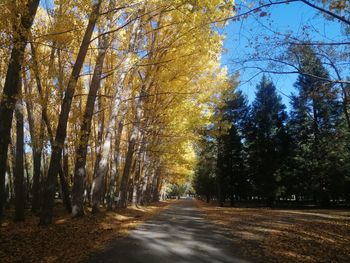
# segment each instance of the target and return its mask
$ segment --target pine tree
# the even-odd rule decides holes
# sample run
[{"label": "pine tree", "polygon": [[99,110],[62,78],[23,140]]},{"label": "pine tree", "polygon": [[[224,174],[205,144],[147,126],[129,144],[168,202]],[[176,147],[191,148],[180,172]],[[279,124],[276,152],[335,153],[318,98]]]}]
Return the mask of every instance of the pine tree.
[{"label": "pine tree", "polygon": [[264,75],[257,87],[256,97],[253,103],[246,130],[247,134],[248,159],[250,174],[252,178],[257,195],[267,201],[269,205],[273,205],[275,200],[278,188],[278,182],[277,173],[282,166],[286,153],[286,132],[285,123],[287,119],[287,115],[285,111],[285,106],[282,104],[281,97],[277,95],[275,85]]},{"label": "pine tree", "polygon": [[344,134],[340,128],[341,119],[341,107],[337,91],[329,80],[329,75],[319,59],[310,47],[304,47],[300,48],[293,48],[292,52],[298,57],[300,74],[295,84],[298,93],[292,97],[292,107],[290,124],[294,147],[294,157],[295,183],[299,186],[297,195],[302,195],[320,201],[324,204],[328,203],[330,199],[330,190],[343,181],[344,156],[340,156],[347,152],[344,142]]},{"label": "pine tree", "polygon": [[226,190],[232,206],[236,198],[244,198],[247,193],[249,186],[245,165],[245,149],[243,143],[243,135],[245,123],[249,110],[246,98],[241,91],[234,91],[232,95],[232,99],[227,100],[222,110],[224,120],[228,121],[230,126],[228,133],[222,136],[222,143],[223,143],[221,156],[222,160],[222,166],[223,175],[227,179],[223,182],[227,186]]}]

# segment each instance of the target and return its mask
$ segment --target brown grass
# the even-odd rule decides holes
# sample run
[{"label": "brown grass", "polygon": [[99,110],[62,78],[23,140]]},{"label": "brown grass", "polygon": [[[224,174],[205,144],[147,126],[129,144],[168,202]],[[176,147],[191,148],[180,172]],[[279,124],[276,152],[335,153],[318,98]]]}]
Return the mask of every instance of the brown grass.
[{"label": "brown grass", "polygon": [[265,209],[218,207],[204,203],[200,201],[196,201],[197,205],[204,211],[209,218],[224,227],[229,231],[233,241],[237,247],[242,248],[242,253],[249,258],[253,258],[255,262],[350,262],[350,210],[285,210]]},{"label": "brown grass", "polygon": [[133,229],[143,222],[161,211],[171,203],[169,202],[161,202],[142,208],[131,207],[117,213],[103,211],[97,215],[88,215],[83,218],[77,219],[73,219],[61,209],[56,209],[55,221],[52,225],[45,227],[38,227],[39,218],[28,214],[25,222],[17,223],[13,223],[10,219],[6,219],[1,223],[0,232],[0,262],[4,263],[11,262],[33,262],[37,263],[44,262],[79,262],[86,258],[92,253],[97,251],[105,246],[110,240],[125,236],[129,230]]}]

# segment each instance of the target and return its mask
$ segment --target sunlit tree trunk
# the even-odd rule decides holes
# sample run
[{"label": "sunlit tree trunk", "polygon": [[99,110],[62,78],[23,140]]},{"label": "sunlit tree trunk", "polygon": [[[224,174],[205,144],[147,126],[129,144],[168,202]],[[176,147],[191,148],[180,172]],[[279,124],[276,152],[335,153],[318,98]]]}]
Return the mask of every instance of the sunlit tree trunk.
[{"label": "sunlit tree trunk", "polygon": [[72,200],[73,206],[72,215],[77,217],[84,215],[83,204],[84,182],[86,175],[86,163],[87,151],[91,128],[91,125],[94,108],[97,93],[100,87],[100,83],[104,61],[107,50],[109,43],[109,39],[105,34],[100,41],[99,46],[99,52],[97,57],[94,71],[89,91],[84,114],[80,131],[80,135],[79,144],[76,151],[76,157],[74,177],[74,182],[72,192]]},{"label": "sunlit tree trunk", "polygon": [[42,208],[40,220],[40,225],[46,225],[51,224],[52,218],[52,213],[55,190],[55,182],[57,175],[59,172],[61,157],[67,132],[68,119],[72,101],[74,95],[75,89],[84,61],[89,45],[90,41],[98,16],[101,3],[101,0],[95,1],[93,7],[85,33],[72,71],[61,107],[61,112],[59,117],[58,124],[56,131],[56,135],[52,149],[51,159],[49,167],[47,179],[43,191],[44,202],[42,204]]},{"label": "sunlit tree trunk", "polygon": [[[103,185],[104,177],[106,174],[108,166],[108,159],[111,153],[112,136],[117,119],[120,120],[120,116],[124,116],[126,112],[126,107],[120,111],[120,108],[123,98],[127,98],[130,92],[129,87],[124,90],[120,96],[116,96],[116,98],[113,102],[112,110],[103,144],[101,148],[101,152],[99,161],[94,178],[92,188],[92,198],[93,208],[94,212],[98,212],[99,210],[101,188]],[[124,80],[126,76],[126,72],[120,77]],[[120,81],[121,86],[124,81]],[[123,88],[119,85],[120,89],[119,90]],[[128,62],[129,60],[125,61]]]},{"label": "sunlit tree trunk", "polygon": [[125,208],[127,207],[128,195],[129,179],[131,171],[133,158],[138,137],[139,137],[139,127],[141,119],[142,107],[142,92],[140,92],[140,95],[138,99],[137,98],[136,110],[133,127],[132,130],[131,135],[128,142],[128,147],[125,162],[122,176],[121,180],[120,195],[120,201],[118,205],[121,208]]},{"label": "sunlit tree trunk", "polygon": [[105,136],[103,146],[101,149],[101,156],[99,162],[93,182],[92,189],[92,204],[94,212],[98,212],[99,208],[101,195],[101,191],[106,173],[108,164],[108,160],[110,153],[112,139],[112,135],[115,128],[117,119],[120,121],[120,118],[124,116],[121,107],[124,99],[129,97],[130,92],[130,87],[124,88],[124,82],[128,72],[132,67],[132,56],[135,51],[137,45],[139,32],[139,27],[140,23],[139,19],[136,19],[133,25],[131,32],[131,38],[129,51],[126,55],[126,57],[122,63],[120,71],[120,75],[118,83],[116,86],[117,93],[115,95],[112,100],[111,107],[111,113],[109,118],[108,125]]},{"label": "sunlit tree trunk", "polygon": [[107,197],[108,202],[107,206],[108,210],[112,210],[113,208],[114,197],[116,189],[116,180],[118,176],[118,170],[120,155],[120,142],[123,130],[124,125],[122,120],[118,125],[118,127],[115,138],[114,153],[112,162],[111,173],[111,178],[109,186],[108,199]]},{"label": "sunlit tree trunk", "polygon": [[13,182],[14,178],[12,166],[11,168],[9,160],[8,158],[7,167],[8,184],[8,186],[7,184],[8,190],[6,188],[6,197],[10,200],[12,199],[14,195]]},{"label": "sunlit tree trunk", "polygon": [[142,191],[143,173],[142,175],[143,169],[142,170],[145,153],[145,146],[146,138],[144,134],[140,135],[142,137],[138,150],[137,156],[135,161],[136,163],[135,171],[133,181],[132,202],[132,204],[136,206],[140,204],[141,196],[140,196]]}]

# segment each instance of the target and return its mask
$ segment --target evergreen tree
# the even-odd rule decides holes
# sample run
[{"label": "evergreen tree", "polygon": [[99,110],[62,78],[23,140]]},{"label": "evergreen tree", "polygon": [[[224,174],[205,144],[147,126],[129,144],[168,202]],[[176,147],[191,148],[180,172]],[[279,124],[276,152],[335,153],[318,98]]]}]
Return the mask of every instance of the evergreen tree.
[{"label": "evergreen tree", "polygon": [[267,201],[269,205],[273,205],[278,189],[279,175],[287,153],[287,134],[285,124],[287,117],[285,110],[285,106],[282,104],[281,97],[277,95],[276,89],[273,83],[264,76],[257,86],[256,98],[253,103],[246,129],[247,136],[248,156],[249,170],[255,189],[255,193]]},{"label": "evergreen tree", "polygon": [[243,135],[245,123],[249,110],[246,97],[242,93],[241,91],[234,91],[231,96],[232,98],[226,101],[222,109],[223,113],[223,119],[229,123],[230,127],[228,133],[220,137],[222,145],[221,153],[221,160],[218,159],[218,164],[221,164],[221,170],[225,179],[222,183],[223,183],[226,189],[226,192],[231,201],[232,206],[234,202],[234,199],[245,198],[249,187],[245,164],[245,149],[243,144],[244,134]]},{"label": "evergreen tree", "polygon": [[312,198],[325,204],[329,202],[332,192],[335,193],[336,189],[340,189],[344,179],[345,168],[344,163],[348,151],[344,139],[344,129],[340,129],[342,111],[337,91],[329,80],[329,75],[319,59],[311,48],[306,46],[291,49],[299,61],[299,69],[301,73],[296,81],[295,86],[297,90],[297,95],[292,96],[292,104],[291,119],[289,124],[294,144],[293,163],[295,174],[295,179],[293,183],[295,186],[296,195]]}]

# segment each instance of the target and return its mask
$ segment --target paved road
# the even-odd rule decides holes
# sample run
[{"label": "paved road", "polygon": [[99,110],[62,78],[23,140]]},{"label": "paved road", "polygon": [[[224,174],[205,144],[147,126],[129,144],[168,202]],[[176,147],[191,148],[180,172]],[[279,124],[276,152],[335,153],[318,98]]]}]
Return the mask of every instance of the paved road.
[{"label": "paved road", "polygon": [[231,242],[222,229],[207,220],[194,204],[192,200],[184,200],[175,204],[160,214],[129,233],[127,237],[113,241],[108,248],[92,256],[86,263],[96,263],[100,262],[109,263],[170,263],[174,262],[179,263],[191,262],[196,263],[238,263],[249,262],[237,256],[238,252],[233,246]]}]

